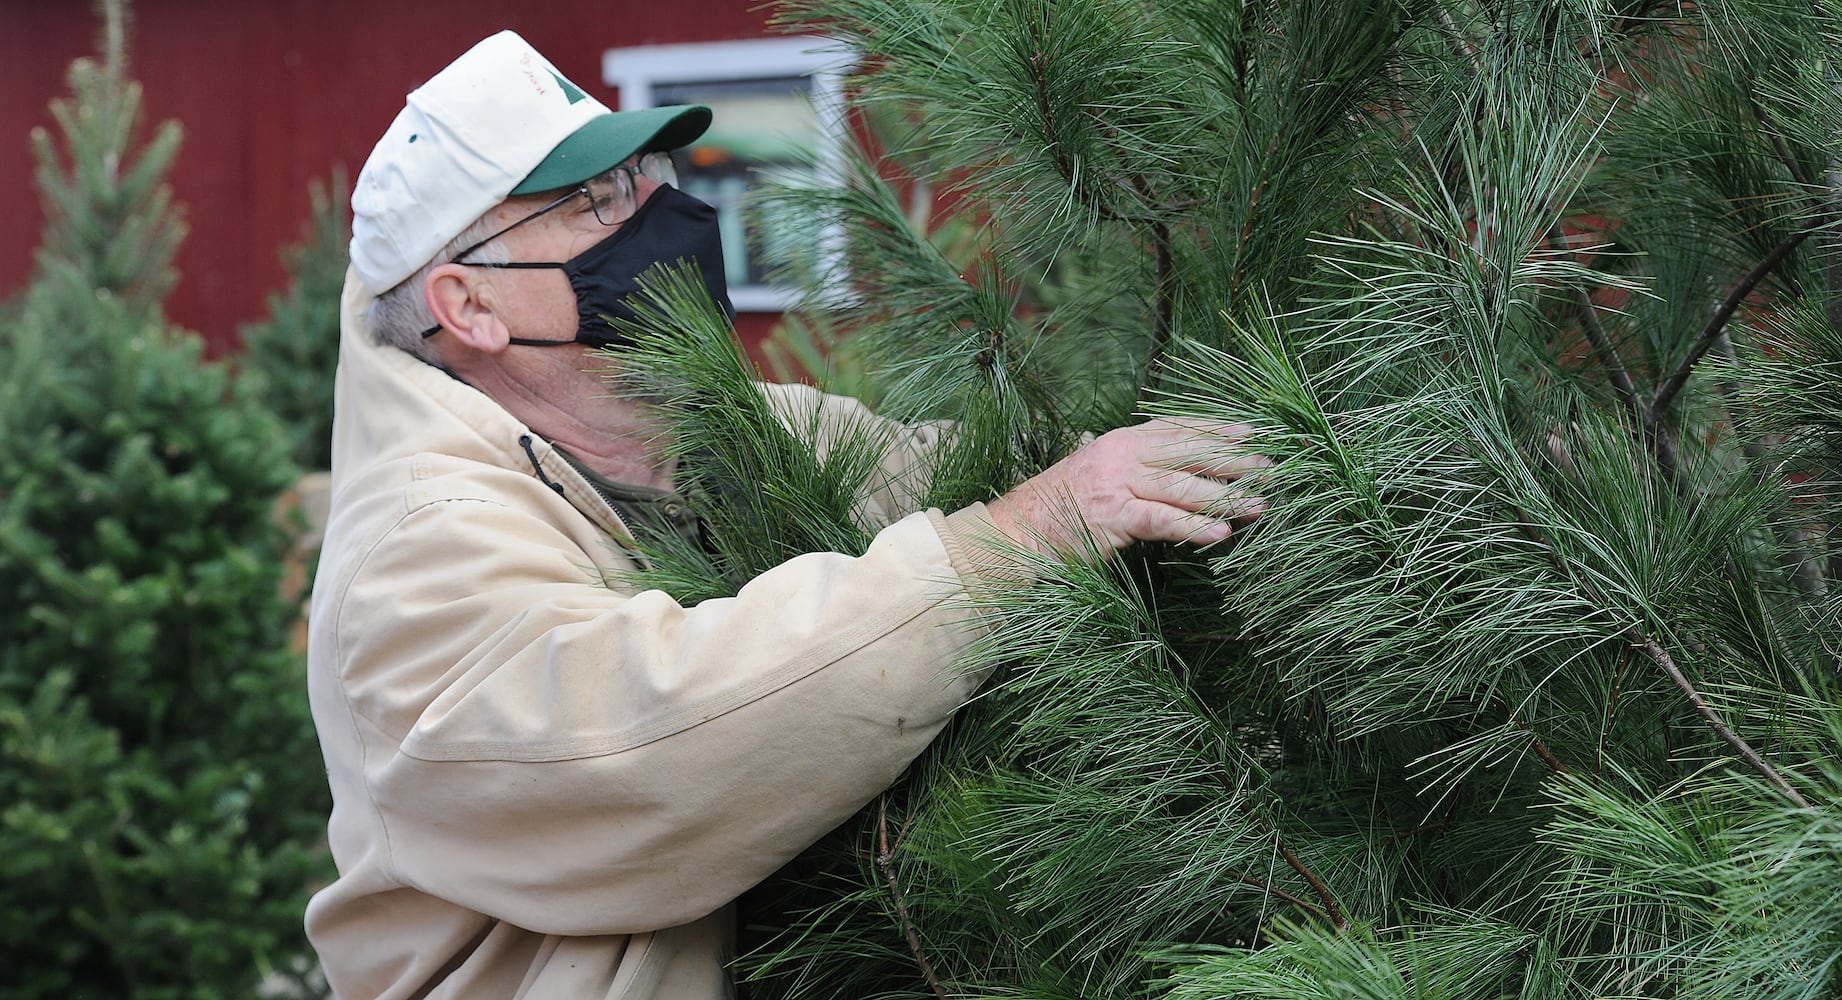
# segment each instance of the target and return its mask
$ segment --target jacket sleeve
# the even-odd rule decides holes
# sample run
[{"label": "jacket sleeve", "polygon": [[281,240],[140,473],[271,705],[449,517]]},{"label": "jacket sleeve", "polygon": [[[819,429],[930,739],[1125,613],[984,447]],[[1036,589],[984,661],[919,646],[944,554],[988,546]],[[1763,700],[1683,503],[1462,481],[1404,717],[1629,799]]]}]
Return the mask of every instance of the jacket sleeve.
[{"label": "jacket sleeve", "polygon": [[[364,761],[365,783],[382,826],[386,866],[401,883],[537,932],[560,934],[636,933],[688,923],[732,900],[870,800],[920,752],[983,679],[955,672],[956,659],[981,628],[963,602],[982,557],[969,538],[992,529],[982,510],[913,513],[882,530],[861,557],[822,553],[800,556],[754,579],[736,597],[685,608],[658,591],[624,595],[592,581],[581,545],[522,504],[454,496],[414,503],[344,570],[333,599],[340,687],[367,746],[401,746]],[[533,492],[529,504],[561,501]]]}]

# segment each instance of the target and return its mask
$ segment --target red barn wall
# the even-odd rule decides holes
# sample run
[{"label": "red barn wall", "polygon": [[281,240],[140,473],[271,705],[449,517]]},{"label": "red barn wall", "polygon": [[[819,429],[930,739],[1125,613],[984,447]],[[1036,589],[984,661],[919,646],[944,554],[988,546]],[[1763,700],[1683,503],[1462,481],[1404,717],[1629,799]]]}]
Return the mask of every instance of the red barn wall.
[{"label": "red barn wall", "polygon": [[[134,5],[130,39],[131,72],[145,87],[145,120],[179,119],[186,135],[170,184],[186,211],[191,231],[177,259],[181,277],[166,310],[175,323],[202,333],[216,355],[236,349],[238,325],[262,319],[266,295],[286,283],[277,250],[298,239],[307,216],[309,183],[342,165],[350,182],[410,91],[475,42],[502,28],[516,29],[589,93],[616,107],[617,94],[601,84],[601,52],[612,47],[762,37],[770,12],[739,0],[593,4],[555,0],[144,0]],[[12,296],[27,282],[42,223],[27,136],[32,127],[51,124],[47,103],[66,92],[65,73],[72,59],[93,52],[98,21],[91,5],[77,0],[0,0],[0,188],[0,296]],[[739,333],[750,345],[764,335],[775,316],[744,315]]]}]

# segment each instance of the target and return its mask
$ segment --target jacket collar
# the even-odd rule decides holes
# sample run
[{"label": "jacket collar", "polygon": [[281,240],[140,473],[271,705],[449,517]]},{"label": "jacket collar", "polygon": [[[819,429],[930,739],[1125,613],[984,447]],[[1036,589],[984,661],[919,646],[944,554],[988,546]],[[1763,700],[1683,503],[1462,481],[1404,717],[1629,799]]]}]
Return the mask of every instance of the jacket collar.
[{"label": "jacket collar", "polygon": [[626,529],[606,502],[556,448],[480,391],[399,349],[376,344],[363,315],[371,297],[362,283],[348,270],[341,306],[341,337],[334,395],[335,410],[332,437],[332,490],[336,497],[345,483],[373,466],[426,453],[442,454],[525,472],[554,487],[579,511],[611,535],[626,536]]}]

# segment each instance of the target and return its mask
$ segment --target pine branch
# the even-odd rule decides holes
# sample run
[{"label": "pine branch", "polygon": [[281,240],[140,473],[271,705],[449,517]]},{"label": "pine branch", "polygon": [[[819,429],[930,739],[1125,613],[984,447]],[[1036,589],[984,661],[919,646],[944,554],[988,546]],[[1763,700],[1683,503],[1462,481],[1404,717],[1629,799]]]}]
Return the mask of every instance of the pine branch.
[{"label": "pine branch", "polygon": [[1050,101],[1048,76],[1049,54],[1044,47],[1045,41],[1039,24],[1032,20],[1031,28],[1037,48],[1029,58],[1038,112],[1041,116],[1047,147],[1062,178],[1100,218],[1110,221],[1121,221],[1121,217],[1100,199],[1087,197],[1082,180],[1083,176],[1069,158],[1066,149],[1056,137],[1056,118]]},{"label": "pine branch", "polygon": [[1796,159],[1784,142],[1773,120],[1762,106],[1758,104],[1750,84],[1744,96],[1749,109],[1762,129],[1768,131],[1768,138],[1776,155],[1793,179],[1808,192],[1817,187],[1817,183]]},{"label": "pine branch", "polygon": [[878,851],[875,862],[883,876],[892,898],[903,933],[918,968],[934,995],[941,1000],[949,999],[922,946],[918,932],[908,911],[903,893],[893,863],[893,852],[889,839],[886,812],[886,799],[878,803]]},{"label": "pine branch", "polygon": [[1348,922],[1341,908],[1327,886],[1315,872],[1284,844],[1278,832],[1269,826],[1275,848],[1290,867],[1309,883],[1323,904],[1325,910],[1334,927],[1340,931],[1347,928]]},{"label": "pine branch", "polygon": [[[1807,597],[1819,597],[1827,591],[1827,585],[1820,564],[1803,533],[1793,525],[1784,525],[1774,520],[1770,528],[1780,547],[1778,553],[1780,564],[1799,591]],[[1754,481],[1763,484],[1770,475],[1767,456],[1758,439],[1748,431],[1747,425],[1754,414],[1748,413],[1748,421],[1741,421],[1740,406],[1734,398],[1740,391],[1730,378],[1716,381],[1716,390],[1727,409],[1730,422],[1741,442],[1741,448]],[[1716,339],[1716,348],[1730,369],[1737,369],[1737,358],[1731,338],[1724,330]]]},{"label": "pine branch", "polygon": [[1801,242],[1815,231],[1816,227],[1810,226],[1799,230],[1781,242],[1747,273],[1732,290],[1705,326],[1676,370],[1655,395],[1648,410],[1643,413],[1641,425],[1646,445],[1678,496],[1688,497],[1689,488],[1681,468],[1675,435],[1667,425],[1668,412],[1675,399],[1690,378],[1694,367],[1716,344],[1723,335],[1726,324],[1741,303]]},{"label": "pine branch", "polygon": [[1532,749],[1553,774],[1565,776],[1571,773],[1540,737],[1535,734],[1531,726],[1519,718],[1506,700],[1499,695],[1493,699],[1511,724],[1529,734]]},{"label": "pine branch", "polygon": [[1743,300],[1807,238],[1815,232],[1817,227],[1808,225],[1787,236],[1750,270],[1731,291],[1704,327],[1675,371],[1654,396],[1645,419],[1646,434],[1661,434],[1671,406],[1691,376],[1694,367],[1712,348],[1727,323]]},{"label": "pine branch", "polygon": [[1299,907],[1327,921],[1331,919],[1329,915],[1317,905],[1265,880],[1258,879],[1237,871],[1229,871],[1228,874],[1241,883],[1255,888]]},{"label": "pine branch", "polygon": [[1237,248],[1236,267],[1229,286],[1230,301],[1239,300],[1245,279],[1245,249],[1252,236],[1257,210],[1271,177],[1271,170],[1282,142],[1288,133],[1288,126],[1283,126],[1276,130],[1260,162],[1260,173],[1245,210]]},{"label": "pine branch", "polygon": [[[1800,807],[1809,808],[1809,803],[1755,750],[1723,721],[1679,668],[1668,652],[1632,624],[1626,627],[1620,635],[1633,646],[1642,649],[1669,677],[1696,711],[1741,758]],[[1543,547],[1556,568],[1593,601],[1604,607],[1604,603],[1590,583],[1579,576],[1533,526],[1525,515],[1518,511],[1518,525],[1525,535]]]},{"label": "pine branch", "polygon": [[1613,680],[1612,688],[1598,742],[1593,774],[1596,781],[1601,778],[1607,742],[1621,695],[1624,678],[1632,657],[1628,647],[1621,656],[1619,666]]},{"label": "pine branch", "polygon": [[1153,224],[1152,230],[1156,254],[1155,305],[1153,331],[1153,343],[1146,362],[1142,383],[1148,383],[1161,361],[1172,336],[1174,303],[1173,288],[1174,284],[1173,263],[1169,227],[1161,221]]},{"label": "pine branch", "polygon": [[[1619,400],[1630,413],[1636,427],[1644,427],[1644,411],[1635,386],[1616,348],[1598,318],[1597,309],[1589,291],[1575,286],[1573,290],[1578,305],[1582,329],[1607,378]],[[1566,246],[1566,237],[1558,223],[1548,231],[1549,244],[1557,248]]]},{"label": "pine branch", "polygon": [[[1295,853],[1285,845],[1279,831],[1244,802],[1241,807],[1244,814],[1271,837],[1274,848],[1292,869],[1310,885],[1322,904],[1321,908],[1313,906],[1296,896],[1282,892],[1276,887],[1258,882],[1248,883],[1261,886],[1322,916],[1340,931],[1348,927],[1348,920],[1326,883]],[[1218,767],[1214,776],[1232,800],[1241,791],[1232,776]],[[1247,878],[1236,873],[1240,880],[1246,882]]]},{"label": "pine branch", "polygon": [[1641,427],[1644,411],[1633,382],[1620,357],[1598,318],[1596,306],[1589,292],[1582,288],[1576,288],[1575,293],[1580,309],[1582,328],[1619,400],[1631,414],[1637,426]]},{"label": "pine branch", "polygon": [[[1310,885],[1322,904],[1322,913],[1339,932],[1349,925],[1342,909],[1326,884],[1298,855],[1285,845],[1279,831],[1250,808],[1244,807],[1245,814],[1272,838],[1274,848],[1292,869]],[[1226,774],[1219,774],[1222,783],[1233,792],[1233,788]]]},{"label": "pine branch", "polygon": [[[1078,185],[1078,177],[1061,144],[1053,140],[1054,126],[1054,116],[1048,97],[1046,70],[1048,63],[1048,55],[1040,46],[1042,40],[1039,32],[1037,38],[1039,47],[1030,60],[1039,114],[1043,122],[1045,135],[1049,137],[1048,150],[1052,156],[1061,175],[1067,182]],[[1102,205],[1102,214],[1106,211]]]},{"label": "pine branch", "polygon": [[1643,650],[1648,657],[1665,672],[1706,723],[1750,766],[1800,808],[1809,809],[1811,805],[1775,768],[1724,722],[1689,680],[1666,650],[1634,627],[1628,627],[1623,635],[1634,646]]},{"label": "pine branch", "polygon": [[[1628,411],[1642,434],[1646,447],[1678,495],[1686,498],[1689,489],[1681,471],[1679,454],[1673,435],[1662,433],[1660,428],[1648,420],[1633,383],[1616,349],[1598,319],[1596,307],[1586,289],[1574,288],[1583,331],[1616,395]],[[1812,595],[1823,593],[1824,583],[1805,542],[1779,532],[1780,540],[1788,550],[1792,579],[1803,594]],[[1756,443],[1749,438],[1743,440],[1742,447],[1749,461],[1756,467],[1762,456]],[[1714,345],[1722,347],[1731,361],[1731,342],[1722,328],[1715,336]],[[1796,173],[1796,163],[1774,135],[1775,144],[1788,169]],[[1565,237],[1558,225],[1550,229],[1548,236],[1551,245],[1564,246]],[[1763,119],[1763,111],[1755,107],[1755,112]]]},{"label": "pine branch", "polygon": [[[1150,218],[1126,216],[1110,207],[1101,198],[1084,196],[1082,178],[1060,142],[1055,139],[1055,115],[1050,101],[1048,75],[1049,57],[1039,25],[1032,21],[1031,27],[1036,47],[1029,60],[1035,99],[1051,155],[1061,176],[1101,219],[1114,222],[1134,222],[1148,225],[1155,257],[1153,341],[1145,362],[1140,382],[1147,383],[1157,369],[1173,334],[1175,276],[1170,224],[1161,215],[1185,210],[1207,204],[1202,198],[1169,205],[1160,204],[1144,175],[1135,173],[1128,180],[1134,191],[1154,212]],[[1111,126],[1102,118],[1094,122],[1103,137],[1111,139]]]},{"label": "pine branch", "polygon": [[1579,307],[1582,329],[1616,395],[1629,413],[1647,449],[1677,496],[1687,496],[1689,487],[1681,472],[1679,454],[1673,436],[1659,433],[1649,419],[1635,387],[1615,348],[1598,319],[1596,307],[1586,289],[1576,288],[1575,293]]}]

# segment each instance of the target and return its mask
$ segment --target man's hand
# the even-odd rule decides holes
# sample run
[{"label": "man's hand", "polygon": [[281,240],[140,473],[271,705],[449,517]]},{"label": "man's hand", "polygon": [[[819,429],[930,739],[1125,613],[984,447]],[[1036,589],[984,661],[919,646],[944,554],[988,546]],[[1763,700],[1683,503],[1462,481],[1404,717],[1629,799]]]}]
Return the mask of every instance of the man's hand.
[{"label": "man's hand", "polygon": [[[1233,484],[1235,478],[1270,466],[1270,460],[1244,449],[1252,430],[1248,425],[1160,419],[1106,433],[989,505],[994,522],[1012,539],[1043,552],[1082,553],[1097,547],[1103,556],[1145,539],[1208,545],[1230,537],[1234,522],[1255,518],[1265,507],[1260,498]],[[1083,523],[1092,545],[1081,537]]]}]

